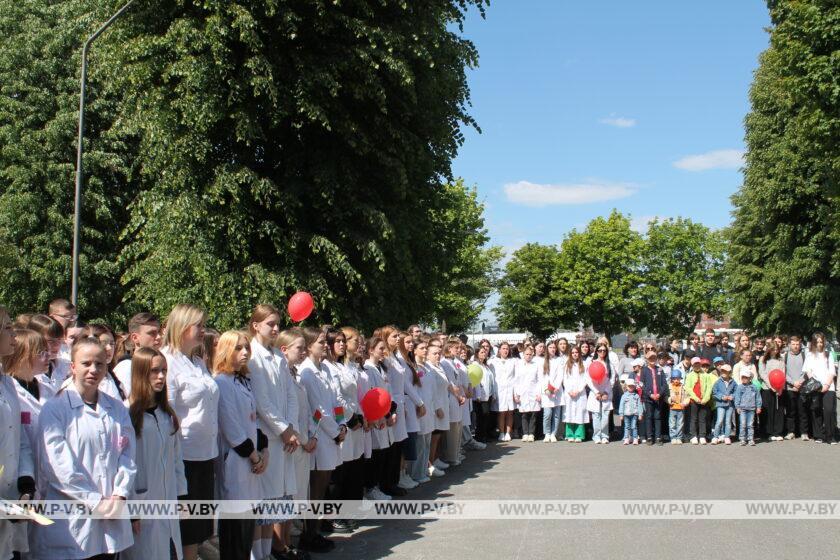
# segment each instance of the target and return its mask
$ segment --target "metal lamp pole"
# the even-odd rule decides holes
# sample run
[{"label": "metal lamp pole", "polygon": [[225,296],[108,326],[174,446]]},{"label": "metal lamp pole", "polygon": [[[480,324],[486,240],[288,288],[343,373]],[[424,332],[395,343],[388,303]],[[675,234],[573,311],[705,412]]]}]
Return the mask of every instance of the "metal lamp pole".
[{"label": "metal lamp pole", "polygon": [[74,220],[74,225],[72,255],[71,299],[72,305],[77,306],[78,292],[79,258],[81,216],[81,203],[83,176],[83,153],[84,115],[86,96],[87,59],[90,45],[117,19],[133,4],[135,0],[129,0],[95,32],[84,43],[82,54],[81,79],[77,149],[77,155],[75,185]]}]

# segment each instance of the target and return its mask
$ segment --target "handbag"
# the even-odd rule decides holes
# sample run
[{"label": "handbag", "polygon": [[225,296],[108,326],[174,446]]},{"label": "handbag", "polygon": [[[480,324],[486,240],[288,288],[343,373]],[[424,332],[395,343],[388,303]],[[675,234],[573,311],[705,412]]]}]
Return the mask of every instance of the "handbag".
[{"label": "handbag", "polygon": [[800,386],[799,392],[805,395],[809,395],[823,391],[822,390],[823,384],[819,381],[812,377],[808,377],[806,381]]}]

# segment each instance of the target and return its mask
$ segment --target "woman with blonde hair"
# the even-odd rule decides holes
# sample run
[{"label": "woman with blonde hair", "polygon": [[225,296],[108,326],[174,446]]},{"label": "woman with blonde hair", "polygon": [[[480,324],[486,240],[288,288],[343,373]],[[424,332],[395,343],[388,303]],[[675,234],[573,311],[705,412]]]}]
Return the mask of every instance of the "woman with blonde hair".
[{"label": "woman with blonde hair", "polygon": [[[259,500],[262,496],[262,486],[260,477],[266,470],[270,461],[267,438],[257,427],[256,403],[248,374],[248,364],[250,357],[250,342],[246,333],[241,331],[226,331],[220,336],[214,363],[215,379],[219,393],[219,405],[218,410],[220,452],[218,462],[220,500]],[[253,518],[221,519],[218,523],[220,557],[227,559],[248,560],[260,534]],[[245,513],[235,511],[227,513]]]},{"label": "woman with blonde hair", "polygon": [[[298,413],[298,402],[286,361],[281,351],[274,346],[276,338],[279,334],[280,312],[272,305],[258,304],[252,312],[248,325],[251,355],[248,367],[252,389],[255,397],[260,430],[268,437],[268,448],[271,460],[265,475],[260,478],[263,497],[274,500],[290,500],[296,492],[295,468],[293,454],[300,444],[295,425]],[[254,552],[257,558],[268,556],[272,548],[272,531],[278,545],[286,540],[282,533],[284,519],[258,521],[260,536]]]},{"label": "woman with blonde hair", "polygon": [[[174,307],[167,318],[162,351],[167,361],[167,390],[170,403],[180,421],[180,432],[187,489],[186,500],[213,500],[215,484],[214,460],[219,456],[218,438],[219,420],[219,388],[208,371],[204,361],[197,357],[192,357],[196,348],[203,344],[206,315],[200,308],[187,304],[179,304]],[[198,546],[213,534],[213,520],[184,518],[180,521],[184,560],[196,560],[198,556]]]},{"label": "woman with blonde hair", "polygon": [[[166,386],[167,367],[165,358],[161,352],[152,348],[140,347],[134,353],[131,360],[131,383],[129,413],[137,440],[136,456],[137,474],[132,499],[143,500],[176,500],[187,492],[187,487],[182,457],[178,418],[168,402]],[[138,537],[134,545],[122,553],[121,557],[130,560],[149,560],[153,558],[166,558],[181,549],[180,525],[176,519],[147,519],[132,521],[134,532]]]}]

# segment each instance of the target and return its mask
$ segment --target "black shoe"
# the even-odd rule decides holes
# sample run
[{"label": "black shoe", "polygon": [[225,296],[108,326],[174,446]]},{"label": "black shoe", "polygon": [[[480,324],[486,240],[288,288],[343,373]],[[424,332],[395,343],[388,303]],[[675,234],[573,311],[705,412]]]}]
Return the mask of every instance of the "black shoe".
[{"label": "black shoe", "polygon": [[382,488],[382,491],[386,494],[393,497],[401,497],[407,494],[406,490],[398,487],[389,487],[387,488]]},{"label": "black shoe", "polygon": [[348,534],[354,532],[355,528],[350,522],[349,520],[342,520],[333,520],[331,524],[333,532],[341,534]]},{"label": "black shoe", "polygon": [[311,558],[308,552],[292,547],[288,547],[283,551],[279,551],[275,549],[272,549],[271,556],[277,560],[310,560]]},{"label": "black shoe", "polygon": [[654,440],[652,439],[650,439],[646,442],[648,446],[650,446],[654,445]]},{"label": "black shoe", "polygon": [[335,531],[334,526],[334,521],[325,519],[320,522],[320,531],[327,534],[331,533]]},{"label": "black shoe", "polygon": [[664,444],[664,440],[662,438],[658,438],[660,439],[657,439],[657,445],[659,446],[663,446]]},{"label": "black shoe", "polygon": [[312,552],[319,553],[330,551],[335,547],[335,543],[327,539],[320,535],[309,538],[304,538],[302,537],[299,543],[299,549]]}]

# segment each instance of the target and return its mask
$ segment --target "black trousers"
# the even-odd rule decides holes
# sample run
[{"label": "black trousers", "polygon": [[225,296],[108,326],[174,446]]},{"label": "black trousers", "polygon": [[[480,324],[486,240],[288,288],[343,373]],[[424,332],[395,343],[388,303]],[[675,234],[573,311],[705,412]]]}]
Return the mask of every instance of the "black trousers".
[{"label": "black trousers", "polygon": [[340,500],[362,500],[363,496],[365,479],[365,460],[363,456],[357,459],[343,463],[335,469],[333,476],[335,484],[335,496]]},{"label": "black trousers", "polygon": [[785,405],[785,420],[787,432],[802,435],[809,435],[810,427],[810,399],[797,391],[786,390],[783,394]]},{"label": "black trousers", "polygon": [[[333,470],[327,471],[312,470],[310,473],[310,500],[317,501],[325,499]],[[310,539],[315,538],[318,534],[318,528],[320,520],[316,518],[304,520],[304,532],[303,539]],[[227,556],[222,552],[219,558],[227,558]],[[250,560],[250,552],[246,558]],[[253,520],[252,522],[252,534],[253,532]]]},{"label": "black trousers", "polygon": [[764,433],[766,437],[778,437],[784,435],[785,407],[785,401],[784,394],[780,397],[774,390],[761,390],[762,402],[762,410]]},{"label": "black trousers", "polygon": [[396,488],[399,481],[400,467],[403,447],[407,440],[396,442],[389,447],[385,459],[383,486],[379,487],[383,490]]},{"label": "black trousers", "polygon": [[522,429],[523,435],[534,435],[536,427],[536,423],[538,412],[524,412],[521,414],[522,418]]},{"label": "black trousers", "polygon": [[662,421],[661,412],[662,406],[661,402],[644,402],[645,412],[645,416],[644,421],[646,438],[650,440],[654,439],[658,440],[662,439]]},{"label": "black trousers", "polygon": [[365,488],[370,489],[377,486],[381,487],[385,480],[385,469],[387,462],[387,455],[390,448],[384,449],[376,449],[372,450],[370,459],[365,459],[364,472],[364,484]]},{"label": "black trousers", "polygon": [[812,420],[814,428],[814,438],[823,440],[828,443],[834,441],[834,434],[836,422],[835,414],[836,408],[836,397],[834,391],[830,390],[823,393],[818,393],[811,396],[811,408]]},{"label": "black trousers", "polygon": [[250,560],[250,556],[254,537],[255,519],[220,519],[218,522],[218,530],[220,558],[236,560]]},{"label": "black trousers", "polygon": [[692,400],[689,406],[689,426],[688,433],[691,438],[698,437],[706,438],[708,434],[709,422],[708,423],[710,408],[708,404],[702,405]]},{"label": "black trousers", "polygon": [[475,406],[474,410],[476,418],[475,439],[483,443],[490,439],[492,436],[493,431],[492,416],[490,410],[490,401],[474,401]]}]

